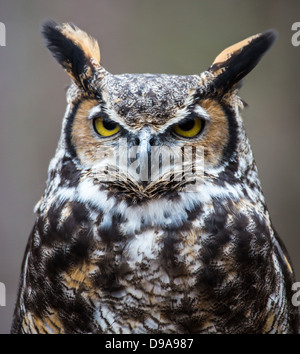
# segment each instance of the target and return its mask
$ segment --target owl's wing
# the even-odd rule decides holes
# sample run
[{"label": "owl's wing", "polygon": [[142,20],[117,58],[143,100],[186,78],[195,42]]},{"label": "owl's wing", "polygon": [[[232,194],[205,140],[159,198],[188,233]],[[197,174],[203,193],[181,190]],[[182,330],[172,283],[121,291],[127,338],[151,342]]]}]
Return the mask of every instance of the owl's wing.
[{"label": "owl's wing", "polygon": [[26,281],[26,277],[28,261],[29,256],[30,252],[30,247],[33,237],[33,230],[32,230],[26,247],[22,263],[21,270],[21,276],[19,280],[17,299],[17,301],[14,312],[13,316],[13,320],[11,329],[11,333],[14,334],[20,333],[24,333],[22,329],[22,325],[25,313],[24,312],[24,291],[27,286]]},{"label": "owl's wing", "polygon": [[273,227],[274,235],[274,244],[276,252],[277,257],[280,262],[281,266],[283,270],[286,274],[288,279],[290,277],[293,282],[295,281],[294,277],[294,272],[291,260],[286,248],[279,236],[276,230]]}]

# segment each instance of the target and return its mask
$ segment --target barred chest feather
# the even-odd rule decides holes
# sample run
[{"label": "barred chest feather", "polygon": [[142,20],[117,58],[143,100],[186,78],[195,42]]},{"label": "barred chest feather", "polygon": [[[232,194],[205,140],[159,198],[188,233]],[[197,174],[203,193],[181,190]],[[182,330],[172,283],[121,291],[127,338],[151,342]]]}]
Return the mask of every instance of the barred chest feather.
[{"label": "barred chest feather", "polygon": [[[287,306],[283,285],[282,262],[287,272],[287,266],[277,249],[263,210],[249,208],[249,204],[231,193],[220,204],[216,195],[212,197],[203,193],[183,193],[172,200],[167,197],[133,206],[108,195],[104,191],[92,189],[89,194],[86,183],[73,190],[61,190],[56,200],[46,204],[33,230],[30,251],[24,264],[22,307],[27,313],[23,320],[23,329],[33,321],[39,332],[74,332],[113,333],[191,333],[230,332],[239,333],[242,323],[244,332],[288,331],[290,325],[286,314]],[[27,284],[39,283],[39,287],[31,290]],[[205,207],[199,200],[200,195],[205,202]],[[280,322],[271,319],[275,317],[280,318]],[[68,201],[63,197],[68,193]]]}]

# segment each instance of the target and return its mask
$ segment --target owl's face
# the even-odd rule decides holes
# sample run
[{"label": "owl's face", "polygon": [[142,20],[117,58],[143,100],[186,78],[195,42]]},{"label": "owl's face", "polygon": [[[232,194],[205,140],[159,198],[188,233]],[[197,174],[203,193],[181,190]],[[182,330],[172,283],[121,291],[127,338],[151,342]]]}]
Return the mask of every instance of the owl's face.
[{"label": "owl's face", "polygon": [[134,74],[112,75],[100,65],[100,52],[97,42],[75,26],[67,24],[60,26],[50,22],[44,26],[44,34],[48,41],[47,46],[72,78],[73,82],[68,91],[68,108],[66,113],[60,145],[75,162],[77,169],[81,171],[81,178],[91,178],[94,183],[113,192],[138,200],[172,192],[189,191],[190,187],[204,183],[206,179],[223,181],[224,177],[239,180],[248,166],[251,153],[244,132],[239,112],[243,105],[237,94],[238,83],[255,65],[274,40],[274,33],[270,31],[249,38],[222,52],[208,70],[199,75],[181,76],[158,74]]},{"label": "owl's face", "polygon": [[106,74],[98,90],[99,98],[83,98],[78,105],[71,128],[71,134],[70,144],[83,169],[89,170],[101,183],[109,181],[109,187],[115,186],[117,191],[122,191],[138,193],[150,191],[155,192],[182,188],[195,181],[196,173],[193,178],[184,178],[184,167],[188,168],[188,164],[197,166],[199,179],[203,171],[204,158],[207,171],[219,165],[229,141],[228,120],[222,104],[215,99],[206,97],[198,97],[197,87],[200,82],[200,76],[138,75],[117,75]]}]

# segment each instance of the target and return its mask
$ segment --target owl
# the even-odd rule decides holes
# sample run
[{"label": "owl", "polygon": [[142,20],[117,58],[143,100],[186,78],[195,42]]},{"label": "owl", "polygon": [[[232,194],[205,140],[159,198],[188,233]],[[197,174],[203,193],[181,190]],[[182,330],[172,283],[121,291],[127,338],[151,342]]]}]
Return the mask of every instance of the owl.
[{"label": "owl", "polygon": [[209,68],[200,74],[183,76],[167,74],[110,74],[101,64],[98,42],[72,23],[58,24],[50,19],[42,28],[47,47],[71,78],[67,93],[67,106],[57,150],[49,166],[45,192],[35,208],[37,216],[25,251],[11,333],[96,333],[103,334],[170,333],[189,334],[214,333],[297,333],[299,324],[298,310],[291,302],[294,273],[288,253],[273,227],[263,194],[251,148],[244,129],[240,113],[244,105],[238,94],[242,80],[256,65],[275,40],[277,32],[270,30],[250,37],[222,51]]}]

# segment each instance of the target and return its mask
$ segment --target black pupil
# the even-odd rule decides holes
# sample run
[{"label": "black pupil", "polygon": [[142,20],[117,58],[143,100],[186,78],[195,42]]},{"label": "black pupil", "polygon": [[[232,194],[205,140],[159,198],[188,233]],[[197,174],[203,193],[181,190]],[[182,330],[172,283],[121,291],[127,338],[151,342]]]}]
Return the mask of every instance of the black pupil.
[{"label": "black pupil", "polygon": [[186,121],[179,124],[178,125],[179,128],[184,131],[188,131],[192,129],[193,128],[195,123],[194,119],[190,119]]},{"label": "black pupil", "polygon": [[117,123],[116,123],[111,120],[107,118],[103,118],[103,127],[108,130],[113,130],[117,127]]}]

